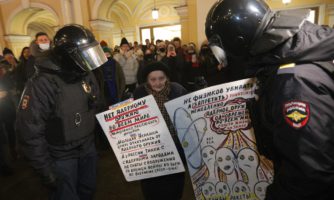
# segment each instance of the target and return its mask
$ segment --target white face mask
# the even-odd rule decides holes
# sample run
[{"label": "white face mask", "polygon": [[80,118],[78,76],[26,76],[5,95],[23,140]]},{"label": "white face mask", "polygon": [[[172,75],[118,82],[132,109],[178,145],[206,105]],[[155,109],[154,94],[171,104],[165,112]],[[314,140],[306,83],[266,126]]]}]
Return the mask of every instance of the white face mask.
[{"label": "white face mask", "polygon": [[48,43],[41,43],[43,44],[39,44],[39,48],[43,50],[43,51],[48,50],[49,50],[50,46],[50,44]]}]

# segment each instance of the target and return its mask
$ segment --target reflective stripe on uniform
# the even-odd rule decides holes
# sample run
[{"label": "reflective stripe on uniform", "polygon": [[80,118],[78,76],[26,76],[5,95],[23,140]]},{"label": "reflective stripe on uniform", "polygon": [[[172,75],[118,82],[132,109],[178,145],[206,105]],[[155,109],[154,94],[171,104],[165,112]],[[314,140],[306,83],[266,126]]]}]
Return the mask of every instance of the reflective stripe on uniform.
[{"label": "reflective stripe on uniform", "polygon": [[285,64],[280,66],[277,72],[277,74],[289,74],[294,73],[294,67],[297,65],[294,63],[288,63],[290,64]]}]

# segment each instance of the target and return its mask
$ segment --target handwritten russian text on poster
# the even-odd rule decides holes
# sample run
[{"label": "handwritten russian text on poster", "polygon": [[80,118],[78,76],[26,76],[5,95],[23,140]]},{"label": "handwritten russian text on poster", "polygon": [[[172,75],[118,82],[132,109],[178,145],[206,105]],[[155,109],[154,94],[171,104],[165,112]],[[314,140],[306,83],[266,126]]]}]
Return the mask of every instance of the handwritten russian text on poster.
[{"label": "handwritten russian text on poster", "polygon": [[134,101],[130,101],[113,109],[104,112],[97,115],[97,118],[107,137],[120,165],[123,173],[127,181],[132,181],[176,173],[183,172],[184,168],[181,160],[166,124],[156,103],[152,95]]},{"label": "handwritten russian text on poster", "polygon": [[264,200],[266,188],[272,181],[273,175],[272,162],[259,155],[257,150],[254,133],[252,128],[248,109],[245,102],[255,97],[254,91],[256,86],[255,79],[246,79],[204,89],[176,99],[166,103],[165,105],[177,131],[179,140],[183,146],[195,194],[197,200],[201,199],[224,200]]}]

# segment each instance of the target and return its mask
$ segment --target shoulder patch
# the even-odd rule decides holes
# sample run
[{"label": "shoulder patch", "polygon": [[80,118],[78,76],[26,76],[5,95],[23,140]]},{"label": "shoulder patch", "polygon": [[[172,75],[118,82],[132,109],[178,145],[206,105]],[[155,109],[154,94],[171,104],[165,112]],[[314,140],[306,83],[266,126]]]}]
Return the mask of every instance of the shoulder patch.
[{"label": "shoulder patch", "polygon": [[30,96],[26,95],[25,94],[22,98],[21,103],[21,109],[24,110],[28,108]]},{"label": "shoulder patch", "polygon": [[293,127],[291,128],[299,129],[303,127],[308,123],[310,114],[310,110],[309,103],[307,102],[300,101],[296,100],[292,100],[294,101],[291,101],[284,103],[283,108],[283,113],[285,120],[289,126]]}]

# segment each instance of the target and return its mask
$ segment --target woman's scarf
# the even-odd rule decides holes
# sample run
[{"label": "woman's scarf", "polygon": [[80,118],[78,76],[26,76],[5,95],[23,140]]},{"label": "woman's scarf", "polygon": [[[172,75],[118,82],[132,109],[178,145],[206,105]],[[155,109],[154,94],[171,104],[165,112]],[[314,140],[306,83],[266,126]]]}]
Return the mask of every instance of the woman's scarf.
[{"label": "woman's scarf", "polygon": [[170,86],[170,82],[167,80],[164,88],[160,91],[159,92],[152,90],[150,86],[146,83],[145,85],[145,89],[148,94],[152,94],[156,101],[164,119],[173,138],[173,139],[177,139],[176,136],[176,132],[172,123],[165,107],[164,108],[164,103],[166,103],[169,99],[168,95],[169,96],[171,88]]}]

